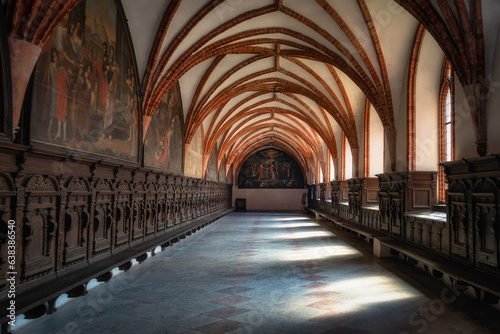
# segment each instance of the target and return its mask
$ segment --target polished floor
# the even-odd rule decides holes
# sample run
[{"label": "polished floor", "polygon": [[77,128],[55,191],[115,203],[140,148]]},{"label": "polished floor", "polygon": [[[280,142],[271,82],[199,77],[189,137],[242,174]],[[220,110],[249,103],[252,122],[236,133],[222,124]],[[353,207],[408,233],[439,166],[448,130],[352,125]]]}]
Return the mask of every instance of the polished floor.
[{"label": "polished floor", "polygon": [[61,333],[298,333],[500,333],[499,312],[449,288],[442,282],[396,260],[379,260],[344,237],[336,235],[302,213],[249,213],[230,214],[139,264],[90,290],[86,296],[70,300],[53,314],[31,321],[14,332],[18,334]]}]

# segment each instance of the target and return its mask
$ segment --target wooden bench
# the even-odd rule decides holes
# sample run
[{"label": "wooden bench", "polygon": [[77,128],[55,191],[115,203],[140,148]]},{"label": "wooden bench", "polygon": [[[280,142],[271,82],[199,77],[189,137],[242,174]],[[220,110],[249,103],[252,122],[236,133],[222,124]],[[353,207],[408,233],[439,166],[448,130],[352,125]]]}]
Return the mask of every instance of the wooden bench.
[{"label": "wooden bench", "polygon": [[[403,241],[394,239],[390,237],[386,237],[378,239],[382,247],[388,248],[388,252],[390,256],[394,256],[394,251],[398,252],[404,255],[406,262],[413,265],[420,263],[424,265],[430,274],[437,278],[441,278],[445,274],[461,285],[471,286],[475,289],[479,289],[487,293],[494,295],[497,300],[500,295],[500,279],[467,267],[464,265],[452,261],[443,256],[421,248]],[[495,299],[492,295],[488,297]],[[479,292],[476,290],[476,294]]]},{"label": "wooden bench", "polygon": [[349,222],[344,219],[328,213],[318,210],[308,208],[308,212],[309,211],[316,215],[316,220],[326,220],[332,223],[336,227],[349,232],[356,234],[361,238],[371,243],[375,237],[384,235],[369,228],[359,224]]},{"label": "wooden bench", "polygon": [[[374,255],[380,258],[398,257],[400,253],[408,264],[415,265],[421,263],[428,272],[437,278],[442,278],[444,274],[450,277],[450,281],[462,287],[471,286],[475,291],[476,295],[484,300],[485,302],[493,304],[497,303],[500,296],[500,279],[467,267],[459,263],[453,262],[444,256],[422,248],[405,241],[396,239],[388,235],[359,224],[353,223],[341,218],[319,210],[307,208],[309,212],[315,215],[318,221],[325,220],[331,222],[333,226],[358,235],[373,244],[372,250]],[[480,295],[482,290],[485,295]]]}]

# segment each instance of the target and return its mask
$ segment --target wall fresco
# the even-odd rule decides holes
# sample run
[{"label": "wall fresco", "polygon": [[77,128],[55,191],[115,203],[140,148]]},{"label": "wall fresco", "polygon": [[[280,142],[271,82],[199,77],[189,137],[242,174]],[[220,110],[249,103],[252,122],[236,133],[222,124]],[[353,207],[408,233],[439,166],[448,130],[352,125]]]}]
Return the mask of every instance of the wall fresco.
[{"label": "wall fresco", "polygon": [[137,79],[126,28],[114,0],[86,0],[77,5],[62,21],[57,27],[49,40],[44,46],[35,71],[32,106],[31,135],[33,141],[48,144],[53,146],[137,162],[139,161],[138,146],[139,121],[138,116]]},{"label": "wall fresco", "polygon": [[238,188],[302,188],[305,186],[304,177],[301,169],[297,162],[289,155],[277,149],[265,149],[250,156],[241,167],[238,176]]},{"label": "wall fresco", "polygon": [[182,172],[183,144],[182,121],[182,113],[179,86],[177,84],[169,90],[159,105],[151,121],[146,134],[144,146],[144,164],[147,166],[158,167],[179,172]]},{"label": "wall fresco", "polygon": [[201,127],[196,132],[191,142],[187,155],[185,165],[185,175],[191,177],[202,178],[202,148]]}]

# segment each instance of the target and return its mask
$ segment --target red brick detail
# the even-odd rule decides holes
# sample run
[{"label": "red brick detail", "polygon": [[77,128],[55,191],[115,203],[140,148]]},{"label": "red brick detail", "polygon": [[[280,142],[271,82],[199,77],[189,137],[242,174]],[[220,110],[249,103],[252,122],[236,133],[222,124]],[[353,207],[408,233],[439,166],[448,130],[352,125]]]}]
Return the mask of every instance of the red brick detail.
[{"label": "red brick detail", "polygon": [[371,14],[366,4],[365,0],[358,0],[358,3],[362,11],[369,28],[378,58],[383,78],[384,86],[384,92],[383,96],[385,117],[389,121],[387,125],[383,124],[390,129],[395,129],[394,118],[391,89],[384,57],[383,52],[378,36]]},{"label": "red brick detail", "polygon": [[[384,97],[385,99],[384,89],[376,71],[364,48],[356,36],[347,24],[337,12],[330,6],[326,0],[316,0],[332,18],[336,22],[346,35],[354,46],[362,58],[366,66],[367,67],[379,94],[376,96],[367,95],[378,112],[384,126],[394,127],[394,122],[393,117],[386,116],[385,104]],[[389,120],[385,121],[386,117]]]},{"label": "red brick detail", "polygon": [[[185,73],[190,69],[199,63],[219,55],[231,53],[256,53],[264,55],[274,56],[274,50],[260,47],[252,47],[252,45],[265,44],[271,43],[272,44],[278,43],[294,47],[299,50],[281,50],[281,56],[301,57],[331,64],[336,66],[345,72],[360,88],[366,95],[374,98],[370,100],[376,100],[377,92],[374,86],[369,82],[364,81],[362,76],[358,73],[341,57],[334,52],[323,45],[301,34],[285,28],[264,28],[247,31],[214,43],[198,51],[189,58],[179,57],[172,65],[156,88],[153,94],[156,98],[150,102],[145,108],[145,114],[153,113],[156,106],[169,88]],[[263,34],[277,34],[279,33],[299,39],[313,47],[309,47],[299,43],[277,39],[270,39],[262,38],[236,43],[237,40]]]},{"label": "red brick detail", "polygon": [[[153,77],[147,84],[144,91],[146,92],[143,104],[143,109],[145,114],[153,114],[157,105],[150,99],[161,99],[166,93],[172,84],[171,82],[167,82],[167,88],[160,91],[158,97],[158,90],[153,90],[164,81],[160,76],[174,52],[193,28],[212,10],[224,1],[212,0],[185,25],[181,31],[168,46],[158,65],[154,70]],[[185,65],[188,60],[194,53],[200,49],[209,41],[218,35],[243,22],[258,16],[263,15],[276,10],[274,5],[264,7],[243,14],[227,22],[213,30],[195,43],[175,61],[177,65],[172,67],[168,72],[172,73],[176,73],[182,69],[181,63]],[[183,75],[179,75],[173,82],[177,81]]]},{"label": "red brick detail", "polygon": [[22,1],[10,0],[7,2],[6,19],[7,32],[12,36],[18,39],[23,40],[41,47],[51,35],[54,30],[61,21],[81,0],[24,0]]}]

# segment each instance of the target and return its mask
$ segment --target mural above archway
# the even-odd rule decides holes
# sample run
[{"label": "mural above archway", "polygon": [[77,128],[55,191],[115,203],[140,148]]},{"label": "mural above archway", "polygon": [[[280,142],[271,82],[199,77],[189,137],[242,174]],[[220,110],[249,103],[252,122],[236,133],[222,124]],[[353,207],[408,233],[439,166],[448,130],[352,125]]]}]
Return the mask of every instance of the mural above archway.
[{"label": "mural above archway", "polygon": [[305,185],[303,173],[298,163],[288,154],[280,150],[272,148],[268,148],[260,151],[252,155],[245,161],[240,170],[238,176],[238,188],[304,188]]}]

